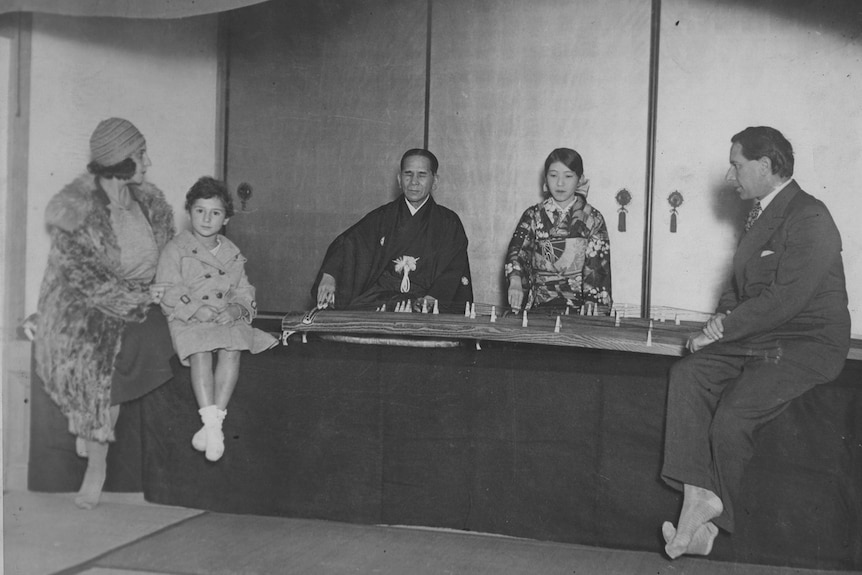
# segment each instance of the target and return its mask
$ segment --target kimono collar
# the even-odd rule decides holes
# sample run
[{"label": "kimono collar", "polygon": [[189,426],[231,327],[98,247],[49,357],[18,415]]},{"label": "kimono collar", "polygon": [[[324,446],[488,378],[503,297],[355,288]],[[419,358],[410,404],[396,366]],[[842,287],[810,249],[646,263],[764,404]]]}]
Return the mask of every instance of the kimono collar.
[{"label": "kimono collar", "polygon": [[408,201],[406,196],[403,197],[411,214],[411,216],[415,215],[420,209],[426,205],[431,196],[430,197],[430,193],[419,207],[415,207]]},{"label": "kimono collar", "polygon": [[581,195],[576,194],[572,202],[565,207],[560,206],[552,196],[548,197],[543,203],[543,207],[548,214],[552,216],[556,213],[564,214],[573,212],[584,209],[586,205],[586,201]]}]

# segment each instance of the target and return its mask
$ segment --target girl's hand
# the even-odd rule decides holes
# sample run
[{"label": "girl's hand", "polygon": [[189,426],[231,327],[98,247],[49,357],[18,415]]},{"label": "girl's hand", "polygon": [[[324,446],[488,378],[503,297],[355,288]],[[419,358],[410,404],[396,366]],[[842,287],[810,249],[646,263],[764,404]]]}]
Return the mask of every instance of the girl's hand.
[{"label": "girl's hand", "polygon": [[160,303],[163,297],[166,290],[171,284],[166,282],[161,282],[159,283],[154,283],[149,286],[149,291],[152,303],[156,304]]},{"label": "girl's hand", "polygon": [[207,305],[203,305],[197,310],[193,316],[193,318],[201,322],[211,322],[215,320],[219,314],[217,310],[211,306]]},{"label": "girl's hand", "polygon": [[214,321],[220,325],[226,325],[234,322],[242,317],[245,309],[237,303],[230,304],[220,312],[218,314]]},{"label": "girl's hand", "polygon": [[508,292],[508,302],[514,312],[516,313],[520,312],[524,297],[524,291],[522,287],[517,285],[510,285]]}]

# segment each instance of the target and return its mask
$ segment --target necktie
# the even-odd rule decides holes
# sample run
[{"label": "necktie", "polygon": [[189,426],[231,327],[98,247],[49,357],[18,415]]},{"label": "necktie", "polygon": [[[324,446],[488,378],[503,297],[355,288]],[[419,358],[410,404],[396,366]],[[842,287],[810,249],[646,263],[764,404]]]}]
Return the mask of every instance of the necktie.
[{"label": "necktie", "polygon": [[756,201],[754,205],[748,214],[745,226],[745,230],[747,233],[757,219],[762,211],[761,206],[759,201]]}]

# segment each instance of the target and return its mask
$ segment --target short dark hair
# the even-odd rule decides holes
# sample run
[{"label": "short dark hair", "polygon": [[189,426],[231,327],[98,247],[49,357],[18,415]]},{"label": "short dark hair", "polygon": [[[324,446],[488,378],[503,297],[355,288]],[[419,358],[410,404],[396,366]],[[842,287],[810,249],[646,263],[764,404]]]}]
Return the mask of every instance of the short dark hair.
[{"label": "short dark hair", "polygon": [[94,161],[89,162],[87,166],[87,171],[96,176],[106,179],[110,179],[114,178],[122,180],[128,180],[132,178],[136,172],[137,168],[136,162],[129,156],[120,162],[111,166],[104,166]]},{"label": "short dark hair", "polygon": [[189,190],[186,195],[185,210],[189,212],[197,199],[204,199],[217,198],[221,200],[225,209],[225,216],[229,218],[234,214],[234,209],[231,195],[224,183],[209,176],[205,176],[198,179],[196,183]]},{"label": "short dark hair", "polygon": [[772,165],[772,173],[780,176],[789,178],[793,175],[794,167],[794,158],[792,146],[779,130],[765,126],[749,127],[731,137],[731,143],[740,143],[742,155],[749,160],[755,160],[765,157],[770,158]]},{"label": "short dark hair", "polygon": [[433,174],[437,174],[439,163],[435,155],[426,149],[417,148],[413,148],[404,153],[401,159],[400,167],[403,171],[405,161],[408,157],[419,156],[427,158],[431,165],[431,170]]},{"label": "short dark hair", "polygon": [[579,179],[583,175],[584,171],[582,158],[578,152],[572,149],[566,148],[557,148],[551,152],[545,161],[544,168],[544,176],[547,176],[550,166],[556,162],[560,162],[576,173]]}]

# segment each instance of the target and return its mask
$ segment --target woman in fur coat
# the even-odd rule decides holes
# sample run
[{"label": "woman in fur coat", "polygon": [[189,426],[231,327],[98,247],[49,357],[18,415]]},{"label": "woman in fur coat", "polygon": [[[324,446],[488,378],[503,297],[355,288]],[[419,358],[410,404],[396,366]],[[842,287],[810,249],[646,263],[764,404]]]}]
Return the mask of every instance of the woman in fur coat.
[{"label": "woman in fur coat", "polygon": [[174,235],[173,211],[161,191],[144,180],[150,163],[144,138],[134,125],[124,119],[112,118],[100,122],[90,139],[91,162],[87,166],[89,174],[79,177],[53,197],[46,210],[46,222],[51,241],[48,264],[41,288],[35,342],[36,370],[48,393],[68,420],[70,432],[77,436],[78,454],[89,457],[86,473],[75,501],[79,508],[92,509],[98,504],[105,478],[108,443],[114,440],[114,428],[121,403],[138,398],[172,378],[169,360],[173,353],[166,322],[157,305],[165,288],[153,283],[160,251]]}]

